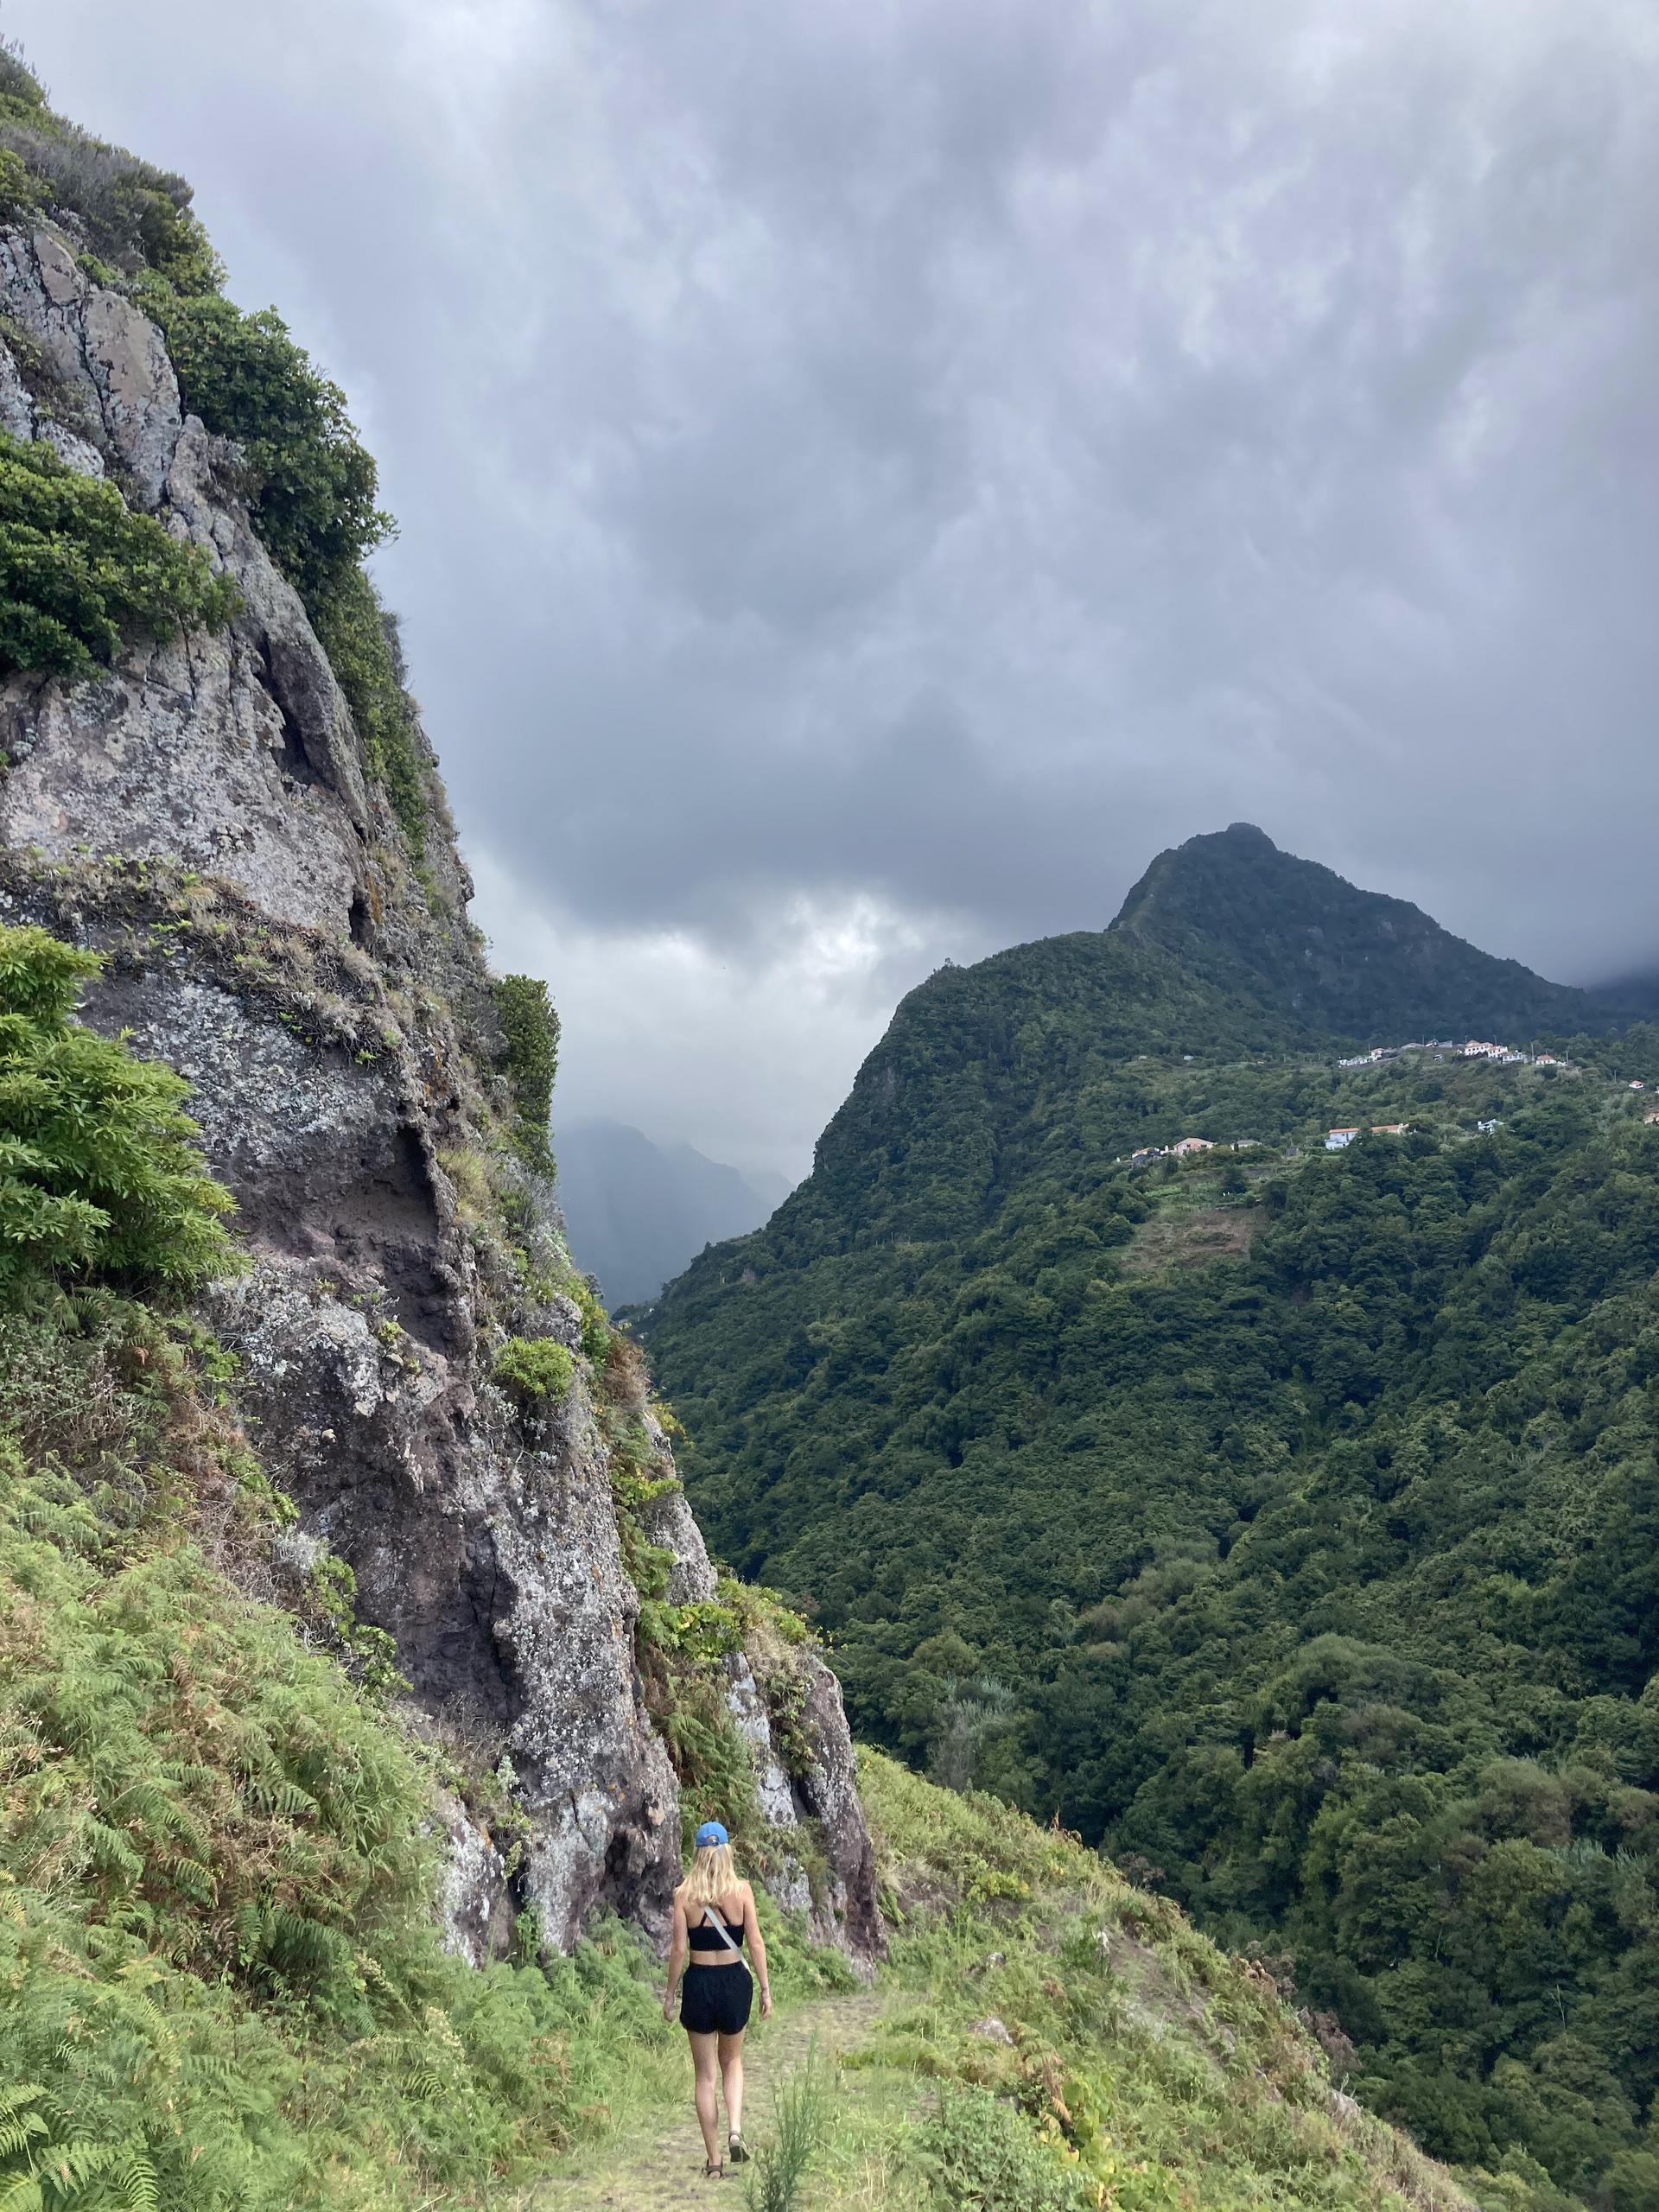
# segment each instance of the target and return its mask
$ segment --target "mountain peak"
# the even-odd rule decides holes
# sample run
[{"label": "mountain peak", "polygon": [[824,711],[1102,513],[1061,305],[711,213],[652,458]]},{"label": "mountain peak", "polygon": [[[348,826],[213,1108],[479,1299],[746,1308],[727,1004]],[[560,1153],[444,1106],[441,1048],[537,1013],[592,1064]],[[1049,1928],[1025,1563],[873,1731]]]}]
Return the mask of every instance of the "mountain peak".
[{"label": "mountain peak", "polygon": [[1581,991],[1550,982],[1512,960],[1497,959],[1453,935],[1409,901],[1360,889],[1328,868],[1285,852],[1255,825],[1236,822],[1223,831],[1200,834],[1159,855],[1128,895],[1110,929],[1174,955],[1186,971],[1240,997],[1267,998],[1314,1028],[1379,1042],[1412,1034],[1576,1030],[1605,1026],[1605,1012]]}]

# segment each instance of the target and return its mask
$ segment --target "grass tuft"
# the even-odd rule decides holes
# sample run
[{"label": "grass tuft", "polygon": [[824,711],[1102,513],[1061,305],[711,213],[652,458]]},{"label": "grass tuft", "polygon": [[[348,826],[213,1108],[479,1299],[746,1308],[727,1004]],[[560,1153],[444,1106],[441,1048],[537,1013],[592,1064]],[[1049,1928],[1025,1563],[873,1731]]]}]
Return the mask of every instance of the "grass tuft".
[{"label": "grass tuft", "polygon": [[745,2191],[748,2212],[800,2212],[808,2173],[825,2141],[829,2123],[829,2091],[814,2044],[800,2067],[776,2090],[773,2100],[773,2137],[760,2149]]}]

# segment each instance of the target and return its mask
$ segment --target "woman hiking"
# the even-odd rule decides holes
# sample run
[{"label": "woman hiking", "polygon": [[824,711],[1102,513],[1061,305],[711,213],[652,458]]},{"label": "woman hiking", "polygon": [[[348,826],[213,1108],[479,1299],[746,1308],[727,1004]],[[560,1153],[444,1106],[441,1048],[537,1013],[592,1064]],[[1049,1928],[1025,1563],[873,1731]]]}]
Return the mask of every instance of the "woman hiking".
[{"label": "woman hiking", "polygon": [[723,2084],[729,2130],[728,2154],[735,2164],[749,2158],[741,2136],[743,2085],[742,2042],[751,2010],[754,1981],[741,1952],[747,1940],[760,1986],[761,2018],[772,2014],[766,1956],[750,1883],[738,1878],[727,1829],[710,1820],[697,1830],[693,1863],[676,1893],[663,2017],[671,2019],[677,1986],[684,1966],[680,2017],[690,2039],[695,2071],[695,2106],[706,2152],[705,2178],[722,2178],[725,2166],[719,2143],[716,2067]]}]

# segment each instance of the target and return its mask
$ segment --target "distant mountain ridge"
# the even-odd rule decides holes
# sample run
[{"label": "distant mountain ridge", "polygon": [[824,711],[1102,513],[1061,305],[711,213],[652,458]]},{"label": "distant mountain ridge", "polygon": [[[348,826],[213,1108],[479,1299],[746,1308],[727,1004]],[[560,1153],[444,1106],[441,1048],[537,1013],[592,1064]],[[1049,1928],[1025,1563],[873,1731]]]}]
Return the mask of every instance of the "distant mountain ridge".
[{"label": "distant mountain ridge", "polygon": [[597,1120],[563,1128],[558,1134],[558,1192],[573,1253],[581,1265],[597,1276],[607,1301],[622,1306],[649,1299],[708,1245],[747,1233],[762,1224],[790,1190],[785,1178],[760,1171],[747,1176],[733,1166],[709,1159],[687,1143],[661,1147],[632,1126]]},{"label": "distant mountain ridge", "polygon": [[[813,1174],[780,1213],[777,1235],[827,1233],[821,1207],[833,1197],[836,1235],[861,1239],[964,1233],[986,1218],[1029,1167],[1033,1146],[1055,1141],[1048,1123],[1062,1100],[1139,1054],[1214,1059],[1474,1033],[1522,1043],[1537,1035],[1599,1034],[1630,1019],[1630,1012],[1468,945],[1410,903],[1357,888],[1328,868],[1281,852],[1261,830],[1243,823],[1165,851],[1150,865],[1108,929],[1032,940],[967,967],[943,966],[905,997],[821,1139]],[[1124,1149],[1152,1134],[1131,1119],[1116,1131]]]},{"label": "distant mountain ridge", "polygon": [[1255,826],[1240,822],[1221,832],[1198,836],[1158,855],[1126,898],[1110,931],[1172,952],[1190,976],[1269,1005],[1314,1028],[1371,1044],[1422,1035],[1502,1034],[1523,1040],[1533,1032],[1603,1031],[1635,1011],[1575,988],[1550,982],[1514,960],[1495,957],[1457,938],[1410,902],[1359,889],[1326,867],[1284,853]]},{"label": "distant mountain ridge", "polygon": [[1618,1008],[1628,1020],[1650,1020],[1659,1015],[1659,972],[1645,971],[1624,974],[1598,984],[1590,994],[1599,1005]]}]

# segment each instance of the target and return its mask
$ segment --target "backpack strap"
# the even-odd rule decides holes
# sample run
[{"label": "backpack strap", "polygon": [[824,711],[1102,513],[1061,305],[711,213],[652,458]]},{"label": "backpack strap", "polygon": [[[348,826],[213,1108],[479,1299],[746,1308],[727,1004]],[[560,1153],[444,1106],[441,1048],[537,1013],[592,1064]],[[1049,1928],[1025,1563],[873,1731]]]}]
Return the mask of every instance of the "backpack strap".
[{"label": "backpack strap", "polygon": [[715,1912],[710,1906],[705,1905],[703,1909],[702,1926],[713,1926],[727,1947],[735,1956],[741,1957],[741,1944],[733,1938],[721,1916]]}]

